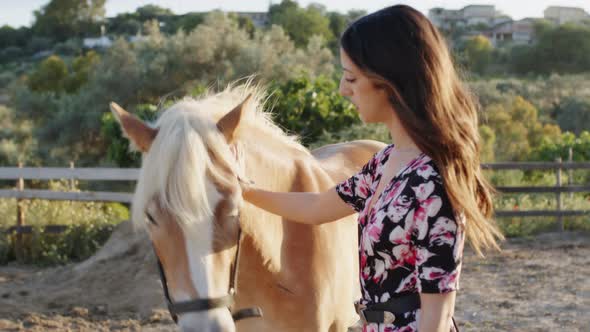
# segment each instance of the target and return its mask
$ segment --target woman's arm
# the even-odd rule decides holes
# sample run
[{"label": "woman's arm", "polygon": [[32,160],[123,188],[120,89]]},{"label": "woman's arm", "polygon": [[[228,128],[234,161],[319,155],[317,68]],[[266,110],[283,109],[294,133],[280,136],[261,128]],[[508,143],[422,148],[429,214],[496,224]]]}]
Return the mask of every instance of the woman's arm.
[{"label": "woman's arm", "polygon": [[418,331],[423,332],[446,332],[451,331],[452,319],[454,311],[456,292],[452,291],[453,292],[435,294],[429,293],[420,293],[421,309],[420,318],[418,324]]},{"label": "woman's arm", "polygon": [[334,188],[321,193],[303,192],[272,192],[250,188],[245,188],[243,192],[243,196],[245,200],[267,211],[293,221],[306,224],[321,224],[337,220],[352,214],[355,212],[352,208],[342,201]]}]

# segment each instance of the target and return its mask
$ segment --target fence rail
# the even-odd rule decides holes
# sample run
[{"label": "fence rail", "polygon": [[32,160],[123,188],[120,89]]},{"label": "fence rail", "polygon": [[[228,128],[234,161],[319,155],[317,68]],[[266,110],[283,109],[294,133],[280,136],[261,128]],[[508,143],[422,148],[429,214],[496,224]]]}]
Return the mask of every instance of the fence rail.
[{"label": "fence rail", "polygon": [[[96,201],[130,203],[132,199],[132,193],[109,192],[56,191],[24,188],[24,180],[51,180],[55,179],[101,181],[137,181],[140,169],[132,168],[74,168],[72,163],[69,168],[45,167],[0,167],[0,180],[15,180],[17,184],[16,189],[0,189],[0,198],[14,198],[18,199],[17,210],[17,225],[8,230],[12,232],[23,233],[30,232],[30,227],[25,226],[23,200],[28,199],[62,200],[79,201]],[[504,194],[511,193],[551,193],[556,195],[557,205],[556,210],[514,211],[495,211],[496,217],[541,217],[545,216],[558,218],[561,230],[563,227],[563,217],[590,215],[590,210],[563,210],[563,193],[575,193],[590,192],[590,184],[578,185],[563,185],[561,180],[562,170],[590,169],[590,162],[563,162],[559,160],[555,162],[509,162],[482,164],[483,169],[492,171],[509,170],[556,170],[556,184],[552,186],[499,186],[495,189]],[[50,232],[58,232],[64,226],[52,226]]]},{"label": "fence rail", "polygon": [[19,179],[32,180],[43,180],[64,179],[108,181],[137,181],[140,169],[130,168],[68,168],[46,167],[39,168],[31,167],[4,167],[0,169],[0,180],[15,180]]},{"label": "fence rail", "polygon": [[64,192],[60,191],[27,189],[19,190],[12,190],[0,189],[0,198],[34,199],[57,200],[84,201],[113,202],[130,203],[132,199],[132,194],[128,193],[112,192]]},{"label": "fence rail", "polygon": [[563,162],[557,161],[555,162],[506,162],[488,163],[482,164],[482,169],[499,170],[553,170],[560,169],[564,170],[577,169],[590,169],[590,162]]}]

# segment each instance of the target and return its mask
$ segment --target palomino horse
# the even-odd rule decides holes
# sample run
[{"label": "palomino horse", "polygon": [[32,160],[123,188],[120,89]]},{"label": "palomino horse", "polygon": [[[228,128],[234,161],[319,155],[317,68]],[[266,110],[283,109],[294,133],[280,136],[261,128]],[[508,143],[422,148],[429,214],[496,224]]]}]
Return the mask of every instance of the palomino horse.
[{"label": "palomino horse", "polygon": [[[136,147],[143,152],[143,160],[132,207],[132,217],[135,222],[146,225],[162,270],[171,302],[198,301],[188,305],[195,310],[178,311],[178,324],[183,331],[344,331],[359,317],[354,313],[353,300],[360,295],[358,284],[357,228],[354,215],[334,223],[312,226],[287,221],[242,201],[238,176],[253,180],[259,188],[275,191],[326,191],[359,169],[384,144],[372,141],[359,141],[323,147],[311,153],[273,124],[262,108],[263,90],[247,86],[229,87],[223,92],[196,100],[184,99],[163,112],[152,128],[113,103],[111,107],[125,134]],[[258,306],[263,310],[263,318],[251,318],[234,323],[228,307],[228,285],[236,286],[235,308]],[[235,285],[231,276],[238,261]],[[219,302],[223,305],[210,305]]]}]

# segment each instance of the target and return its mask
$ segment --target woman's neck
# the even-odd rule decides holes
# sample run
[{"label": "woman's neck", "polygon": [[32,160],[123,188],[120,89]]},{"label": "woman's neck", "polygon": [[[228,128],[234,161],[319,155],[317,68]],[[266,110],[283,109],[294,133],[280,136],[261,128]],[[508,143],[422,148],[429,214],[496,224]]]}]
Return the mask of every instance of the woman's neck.
[{"label": "woman's neck", "polygon": [[402,152],[406,151],[411,152],[415,152],[420,151],[419,147],[415,143],[403,127],[398,119],[393,119],[386,124],[389,130],[391,138],[396,150]]}]

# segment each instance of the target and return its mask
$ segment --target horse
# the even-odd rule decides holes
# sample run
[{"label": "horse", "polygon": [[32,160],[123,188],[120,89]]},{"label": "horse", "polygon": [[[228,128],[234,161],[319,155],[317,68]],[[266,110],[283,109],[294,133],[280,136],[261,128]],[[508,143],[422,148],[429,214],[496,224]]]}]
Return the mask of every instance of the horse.
[{"label": "horse", "polygon": [[[357,225],[355,215],[327,224],[312,226],[289,221],[244,202],[241,195],[240,178],[253,181],[258,188],[275,191],[317,192],[329,189],[358,171],[384,144],[376,141],[362,140],[324,146],[311,152],[273,123],[270,112],[263,109],[268,97],[264,89],[250,84],[233,85],[220,92],[206,94],[197,99],[186,96],[161,113],[154,124],[145,123],[113,102],[110,109],[133,147],[142,152],[142,163],[131,207],[134,224],[146,227],[159,263],[165,292],[171,313],[178,315],[177,323],[182,331],[344,331],[358,319],[352,302],[360,296],[358,278]],[[253,307],[262,308],[262,317],[234,322],[229,308]],[[186,311],[173,306],[181,302]]]}]

